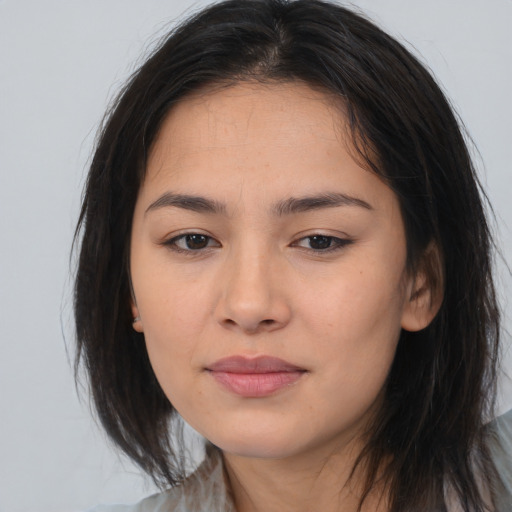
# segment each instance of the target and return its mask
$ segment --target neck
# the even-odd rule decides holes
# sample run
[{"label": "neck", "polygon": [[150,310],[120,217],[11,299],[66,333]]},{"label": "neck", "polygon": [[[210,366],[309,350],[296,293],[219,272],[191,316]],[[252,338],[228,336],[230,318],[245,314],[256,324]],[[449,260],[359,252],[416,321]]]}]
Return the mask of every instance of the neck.
[{"label": "neck", "polygon": [[343,450],[329,453],[303,454],[282,459],[249,458],[223,453],[226,471],[237,512],[308,512],[320,510],[327,512],[388,512],[389,508],[386,503],[384,490],[380,488],[373,489],[359,510],[360,499],[363,491],[364,471],[361,464],[353,473],[354,466],[359,450],[354,446],[347,446]]}]

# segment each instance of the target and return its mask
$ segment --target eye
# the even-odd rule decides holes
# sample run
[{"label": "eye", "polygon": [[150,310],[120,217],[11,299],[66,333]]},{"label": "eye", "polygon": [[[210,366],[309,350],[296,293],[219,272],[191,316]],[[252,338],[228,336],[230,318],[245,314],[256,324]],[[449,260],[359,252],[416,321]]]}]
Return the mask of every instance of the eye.
[{"label": "eye", "polygon": [[212,247],[219,247],[220,245],[216,240],[209,236],[198,233],[187,233],[175,237],[165,242],[165,245],[170,247],[170,248],[179,252],[189,252],[200,251]]},{"label": "eye", "polygon": [[313,235],[299,239],[294,245],[303,248],[318,252],[328,252],[337,250],[352,243],[352,240],[348,239],[343,239],[338,237],[323,235]]}]

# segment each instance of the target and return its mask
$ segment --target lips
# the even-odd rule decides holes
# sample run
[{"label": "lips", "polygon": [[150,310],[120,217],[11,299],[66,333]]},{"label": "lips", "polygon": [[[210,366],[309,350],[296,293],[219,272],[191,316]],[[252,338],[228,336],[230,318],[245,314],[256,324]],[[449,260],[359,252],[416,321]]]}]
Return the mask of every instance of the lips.
[{"label": "lips", "polygon": [[241,356],[234,356],[219,360],[206,368],[213,378],[227,390],[240,396],[257,398],[271,395],[295,383],[305,374],[306,370],[278,358],[263,356],[255,358],[248,358]]}]

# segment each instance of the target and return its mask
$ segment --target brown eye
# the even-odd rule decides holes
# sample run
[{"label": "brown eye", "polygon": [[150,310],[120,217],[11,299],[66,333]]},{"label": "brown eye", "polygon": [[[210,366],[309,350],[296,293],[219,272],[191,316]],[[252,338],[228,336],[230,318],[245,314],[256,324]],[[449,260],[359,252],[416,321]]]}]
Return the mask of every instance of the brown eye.
[{"label": "brown eye", "polygon": [[209,237],[201,234],[193,234],[189,235],[184,235],[184,243],[188,249],[193,250],[197,250],[202,249],[208,246],[209,241]]},{"label": "brown eye", "polygon": [[343,249],[344,247],[353,243],[353,240],[348,238],[341,238],[332,236],[317,234],[318,235],[313,235],[302,238],[293,244],[293,245],[313,252],[324,253]]},{"label": "brown eye", "polygon": [[319,235],[315,235],[307,238],[308,239],[310,248],[316,250],[322,250],[327,249],[332,246],[333,241],[333,237]]},{"label": "brown eye", "polygon": [[183,234],[173,238],[163,244],[175,251],[180,252],[190,252],[199,251],[214,247],[220,247],[220,244],[212,237],[199,233],[191,233],[187,234]]}]

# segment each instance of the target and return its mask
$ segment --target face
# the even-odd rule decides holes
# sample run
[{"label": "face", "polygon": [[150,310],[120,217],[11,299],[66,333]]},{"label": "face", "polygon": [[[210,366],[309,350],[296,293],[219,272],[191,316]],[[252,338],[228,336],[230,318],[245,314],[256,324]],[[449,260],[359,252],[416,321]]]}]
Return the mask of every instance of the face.
[{"label": "face", "polygon": [[241,84],[182,100],[169,114],[150,153],[147,174],[136,203],[131,242],[131,272],[134,294],[135,329],[144,333],[152,366],[166,396],[189,424],[227,453],[251,457],[283,458],[346,442],[360,432],[377,405],[392,362],[401,328],[414,324],[413,280],[407,276],[405,235],[398,202],[393,192],[375,175],[354,162],[345,132],[341,107],[325,95],[300,84],[261,85]]}]

